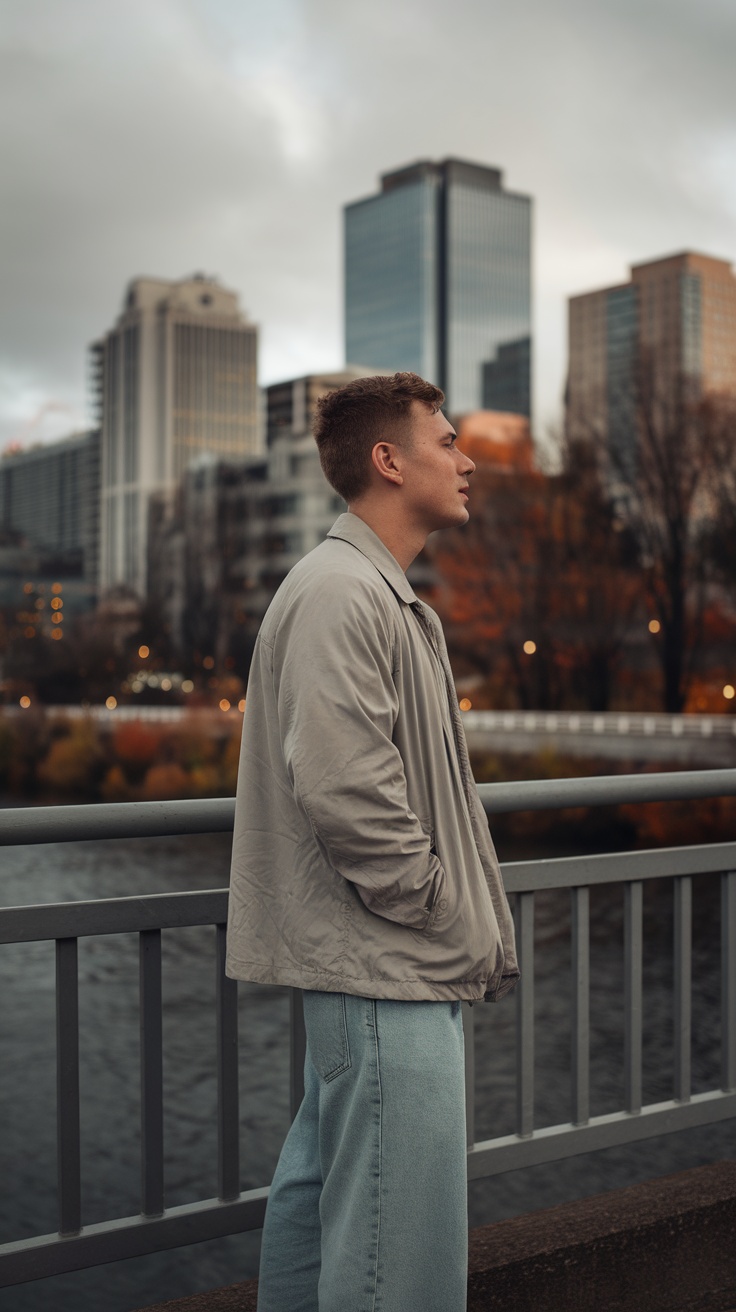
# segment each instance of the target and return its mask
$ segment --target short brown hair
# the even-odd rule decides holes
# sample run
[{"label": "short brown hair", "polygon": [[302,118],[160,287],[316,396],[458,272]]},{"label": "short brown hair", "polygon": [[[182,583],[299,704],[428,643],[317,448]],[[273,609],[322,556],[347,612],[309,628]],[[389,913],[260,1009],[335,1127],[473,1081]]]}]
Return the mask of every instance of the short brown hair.
[{"label": "short brown hair", "polygon": [[322,469],[327,480],[346,502],[354,500],[368,489],[370,478],[370,453],[375,444],[383,440],[405,445],[410,439],[410,410],[412,401],[421,401],[437,413],[445,399],[443,391],[414,373],[401,371],[390,376],[371,376],[356,379],[318,399],[313,431],[317,443]]}]

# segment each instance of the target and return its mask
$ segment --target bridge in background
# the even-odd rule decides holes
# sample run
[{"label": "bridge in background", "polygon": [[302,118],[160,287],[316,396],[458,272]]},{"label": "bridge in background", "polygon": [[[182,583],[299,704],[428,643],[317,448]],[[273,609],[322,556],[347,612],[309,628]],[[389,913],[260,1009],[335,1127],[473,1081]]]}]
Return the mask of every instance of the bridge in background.
[{"label": "bridge in background", "polygon": [[533,753],[545,747],[554,749],[563,755],[631,760],[651,760],[719,766],[736,766],[736,716],[728,714],[714,715],[635,712],[565,712],[468,710],[463,717],[470,748],[513,753]]}]

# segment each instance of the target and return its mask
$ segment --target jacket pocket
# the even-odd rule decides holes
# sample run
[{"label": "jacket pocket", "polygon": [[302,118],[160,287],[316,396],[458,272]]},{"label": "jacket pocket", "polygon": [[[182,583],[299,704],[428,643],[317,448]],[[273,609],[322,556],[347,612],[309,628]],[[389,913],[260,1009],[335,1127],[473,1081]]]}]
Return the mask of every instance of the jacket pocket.
[{"label": "jacket pocket", "polygon": [[425,937],[430,936],[438,920],[441,921],[447,909],[447,877],[444,869],[440,864],[440,877],[434,899],[432,903],[428,919],[424,929],[422,932]]},{"label": "jacket pocket", "polygon": [[320,1078],[326,1082],[333,1080],[351,1066],[345,995],[340,993],[305,990],[302,995],[309,1056]]}]

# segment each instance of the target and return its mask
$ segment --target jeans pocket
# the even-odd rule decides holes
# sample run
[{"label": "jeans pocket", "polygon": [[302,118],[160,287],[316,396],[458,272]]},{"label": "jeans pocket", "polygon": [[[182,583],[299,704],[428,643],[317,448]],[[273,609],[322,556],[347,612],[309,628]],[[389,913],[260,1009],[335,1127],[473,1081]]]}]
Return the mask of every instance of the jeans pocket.
[{"label": "jeans pocket", "polygon": [[319,1076],[327,1083],[351,1067],[345,994],[310,990],[303,993],[304,1014],[308,1048],[311,1061]]}]

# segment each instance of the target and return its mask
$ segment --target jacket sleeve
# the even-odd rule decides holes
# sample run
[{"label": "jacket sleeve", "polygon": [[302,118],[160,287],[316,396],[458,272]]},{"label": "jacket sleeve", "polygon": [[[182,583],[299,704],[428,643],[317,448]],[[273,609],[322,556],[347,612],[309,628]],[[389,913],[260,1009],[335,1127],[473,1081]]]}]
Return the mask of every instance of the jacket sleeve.
[{"label": "jacket sleeve", "polygon": [[352,578],[336,579],[305,597],[280,626],[274,641],[273,668],[283,755],[297,805],[306,813],[317,841],[331,867],[352,883],[367,909],[378,915],[419,931],[431,928],[443,898],[445,873],[417,816],[409,809],[404,763],[391,737],[400,706],[393,676],[394,627],[384,599]]}]

